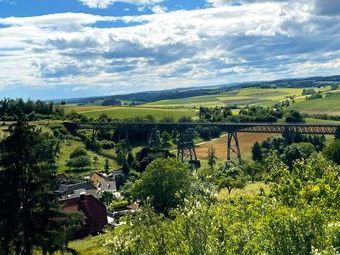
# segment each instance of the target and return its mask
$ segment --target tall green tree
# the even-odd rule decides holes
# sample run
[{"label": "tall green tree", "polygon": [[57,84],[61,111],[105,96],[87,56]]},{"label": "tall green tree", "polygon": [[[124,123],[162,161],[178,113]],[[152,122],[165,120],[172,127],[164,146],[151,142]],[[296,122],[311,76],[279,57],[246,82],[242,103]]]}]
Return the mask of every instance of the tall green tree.
[{"label": "tall green tree", "polygon": [[340,139],[340,130],[339,126],[336,130],[335,135],[335,139]]},{"label": "tall green tree", "polygon": [[327,158],[340,165],[340,139],[337,139],[334,141],[325,148],[324,153]]},{"label": "tall green tree", "polygon": [[44,253],[56,251],[64,245],[63,231],[61,228],[61,224],[57,224],[54,219],[60,217],[61,214],[58,209],[57,198],[54,192],[56,185],[56,175],[55,156],[57,155],[59,148],[56,142],[51,138],[30,126],[25,121],[19,121],[10,127],[10,135],[1,142],[0,147],[0,189],[1,193],[0,206],[0,238],[2,254],[18,254],[31,255],[34,247],[40,247]]},{"label": "tall green tree", "polygon": [[161,213],[168,214],[171,209],[176,207],[184,202],[184,198],[189,194],[192,183],[190,171],[187,165],[174,159],[156,159],[147,167],[145,172],[141,174],[141,178],[135,182],[131,190],[131,194],[134,199],[141,199],[145,203],[150,199],[153,207],[156,212]]},{"label": "tall green tree", "polygon": [[104,170],[106,174],[108,174],[110,170],[109,160],[107,159],[106,158],[105,163]]},{"label": "tall green tree", "polygon": [[263,157],[261,147],[259,143],[257,142],[256,141],[252,148],[252,159],[257,162],[258,162],[262,161]]},{"label": "tall green tree", "polygon": [[208,164],[211,169],[213,169],[216,164],[216,160],[217,158],[215,154],[215,149],[214,147],[210,147],[208,150]]},{"label": "tall green tree", "polygon": [[233,189],[239,188],[243,188],[246,184],[247,179],[244,174],[244,172],[240,163],[232,161],[228,161],[220,167],[215,173],[214,179],[218,189],[219,190],[226,188],[227,189],[229,194],[230,194]]}]

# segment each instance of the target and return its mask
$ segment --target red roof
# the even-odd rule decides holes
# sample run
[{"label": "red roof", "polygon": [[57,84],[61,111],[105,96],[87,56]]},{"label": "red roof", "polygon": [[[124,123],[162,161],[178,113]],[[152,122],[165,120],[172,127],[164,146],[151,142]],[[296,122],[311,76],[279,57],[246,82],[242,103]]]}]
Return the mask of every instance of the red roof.
[{"label": "red roof", "polygon": [[88,229],[89,233],[99,232],[102,231],[107,223],[107,214],[106,207],[97,199],[91,195],[82,195],[79,197],[62,200],[60,202],[62,208],[65,212],[72,213],[81,212],[85,217],[85,227]]}]

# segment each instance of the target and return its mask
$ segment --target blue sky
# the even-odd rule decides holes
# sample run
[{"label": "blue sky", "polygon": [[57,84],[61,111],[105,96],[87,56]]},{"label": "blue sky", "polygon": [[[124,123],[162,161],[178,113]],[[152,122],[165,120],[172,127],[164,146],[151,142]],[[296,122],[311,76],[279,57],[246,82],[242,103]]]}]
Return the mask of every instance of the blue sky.
[{"label": "blue sky", "polygon": [[340,74],[340,5],[338,0],[155,0],[0,0],[0,97],[65,98],[117,94],[149,90],[159,90],[178,87],[210,85],[257,80]]}]

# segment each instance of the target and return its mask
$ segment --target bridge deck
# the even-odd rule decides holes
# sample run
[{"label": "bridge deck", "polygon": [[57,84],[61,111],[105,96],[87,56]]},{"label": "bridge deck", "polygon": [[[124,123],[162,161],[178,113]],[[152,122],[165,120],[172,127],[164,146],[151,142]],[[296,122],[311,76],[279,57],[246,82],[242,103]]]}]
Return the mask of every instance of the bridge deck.
[{"label": "bridge deck", "polygon": [[199,123],[195,122],[177,123],[147,123],[125,122],[88,122],[84,123],[80,122],[64,122],[65,126],[71,130],[82,129],[115,129],[119,127],[123,127],[143,129],[148,129],[157,128],[161,130],[175,130],[173,129],[181,130],[203,126],[209,127],[214,126],[220,127],[223,131],[230,132],[264,133],[282,133],[286,130],[293,131],[303,134],[311,134],[330,135],[335,134],[337,128],[340,128],[340,124],[316,124],[294,123],[279,124],[275,123]]}]

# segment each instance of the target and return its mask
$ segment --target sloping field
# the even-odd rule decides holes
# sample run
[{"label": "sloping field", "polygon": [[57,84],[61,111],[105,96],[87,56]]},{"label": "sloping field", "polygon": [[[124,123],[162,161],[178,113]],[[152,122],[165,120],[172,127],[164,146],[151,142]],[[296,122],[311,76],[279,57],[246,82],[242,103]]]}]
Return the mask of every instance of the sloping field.
[{"label": "sloping field", "polygon": [[291,106],[290,105],[290,109],[298,110],[302,112],[313,113],[321,114],[324,113],[332,115],[340,115],[340,95],[336,95],[336,96],[325,97],[323,98],[311,100],[306,100],[298,102],[297,102]]},{"label": "sloping field", "polygon": [[214,95],[202,96],[179,99],[167,100],[163,100],[146,104],[142,107],[165,107],[169,108],[174,107],[188,107],[211,106],[236,105],[242,105],[259,104],[270,105],[277,101],[282,100],[290,96],[300,96],[302,93],[302,89],[288,88],[267,89],[255,88],[244,88],[244,89],[223,93]]},{"label": "sloping field", "polygon": [[[227,154],[226,145],[226,135],[224,135],[219,138],[215,139],[214,140],[197,145],[196,150],[196,152],[198,156],[198,158],[207,158],[208,153],[208,149],[211,147],[215,147],[215,152],[218,159],[226,159],[226,152]],[[270,137],[276,136],[278,136],[274,134],[252,133],[238,133],[238,136],[240,145],[241,155],[244,157],[248,158],[250,155],[253,144],[257,141],[257,142],[261,142],[265,140]]]},{"label": "sloping field", "polygon": [[109,117],[117,119],[126,119],[138,117],[144,117],[148,115],[152,115],[156,119],[158,120],[166,117],[170,117],[176,120],[184,116],[191,117],[195,117],[197,112],[196,110],[192,109],[164,109],[156,108],[134,107],[109,107],[111,108],[103,109],[87,110],[83,111],[78,108],[78,112],[83,114],[91,118],[98,118],[101,114],[105,114]]},{"label": "sloping field", "polygon": [[106,110],[111,109],[114,107],[112,106],[108,106],[90,105],[64,105],[66,106],[60,106],[66,111],[64,112],[68,113],[72,111],[79,112],[93,111],[98,110]]}]

